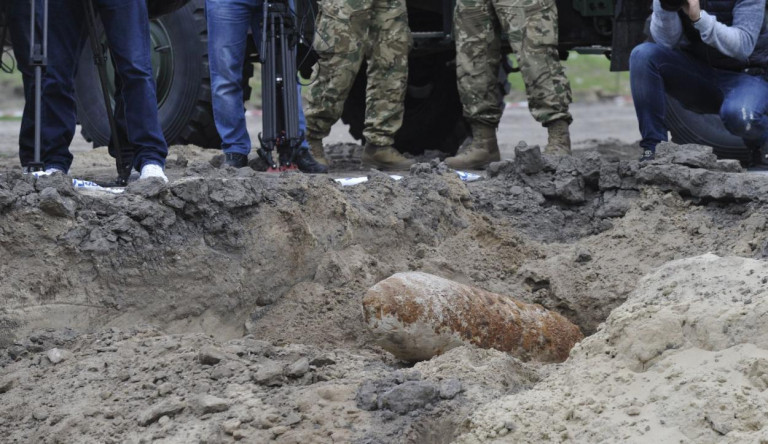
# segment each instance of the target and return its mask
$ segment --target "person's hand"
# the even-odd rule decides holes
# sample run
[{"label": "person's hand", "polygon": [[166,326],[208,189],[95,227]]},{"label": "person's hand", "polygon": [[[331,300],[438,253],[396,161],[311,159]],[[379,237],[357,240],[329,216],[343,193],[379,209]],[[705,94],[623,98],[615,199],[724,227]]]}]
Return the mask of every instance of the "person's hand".
[{"label": "person's hand", "polygon": [[693,22],[698,21],[701,17],[701,11],[700,4],[699,0],[688,0],[687,4],[683,6],[683,10]]}]

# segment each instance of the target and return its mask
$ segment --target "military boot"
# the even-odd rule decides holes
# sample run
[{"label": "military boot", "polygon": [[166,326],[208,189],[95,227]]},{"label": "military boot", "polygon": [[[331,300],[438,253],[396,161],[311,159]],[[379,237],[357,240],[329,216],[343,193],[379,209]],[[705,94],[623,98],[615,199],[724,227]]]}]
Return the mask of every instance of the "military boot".
[{"label": "military boot", "polygon": [[445,163],[451,168],[458,170],[475,169],[482,169],[492,162],[501,160],[496,135],[496,128],[490,125],[478,124],[471,124],[473,138],[468,147],[454,156],[445,159]]},{"label": "military boot", "polygon": [[310,147],[310,151],[315,161],[325,166],[330,165],[326,158],[323,146],[322,139],[308,138],[306,139]]},{"label": "military boot", "polygon": [[548,135],[548,143],[544,151],[544,154],[562,156],[571,154],[571,143],[569,131],[569,124],[567,121],[560,119],[561,120],[556,120],[547,125]]},{"label": "military boot", "polygon": [[408,170],[415,162],[411,159],[405,157],[392,146],[378,146],[370,144],[366,144],[362,156],[362,161],[363,165],[380,170]]}]

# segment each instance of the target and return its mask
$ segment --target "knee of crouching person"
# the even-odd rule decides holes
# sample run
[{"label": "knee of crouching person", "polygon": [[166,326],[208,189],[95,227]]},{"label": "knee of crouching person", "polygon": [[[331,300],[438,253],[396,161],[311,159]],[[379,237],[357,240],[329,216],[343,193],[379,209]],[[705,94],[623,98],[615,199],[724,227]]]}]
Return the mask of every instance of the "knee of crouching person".
[{"label": "knee of crouching person", "polygon": [[760,117],[756,111],[748,104],[725,101],[720,110],[720,117],[724,125],[729,132],[740,137],[749,137],[751,133],[757,131]]},{"label": "knee of crouching person", "polygon": [[650,42],[644,42],[637,46],[631,51],[630,58],[630,70],[641,67],[654,59],[659,52],[661,48],[658,44]]}]

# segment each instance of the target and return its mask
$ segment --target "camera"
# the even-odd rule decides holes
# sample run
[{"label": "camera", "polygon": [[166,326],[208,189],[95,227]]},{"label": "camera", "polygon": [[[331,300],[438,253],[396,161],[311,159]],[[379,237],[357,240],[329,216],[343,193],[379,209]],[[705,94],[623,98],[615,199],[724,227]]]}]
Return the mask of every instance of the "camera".
[{"label": "camera", "polygon": [[688,0],[660,0],[661,7],[665,10],[674,12],[680,10],[684,6],[688,4]]}]

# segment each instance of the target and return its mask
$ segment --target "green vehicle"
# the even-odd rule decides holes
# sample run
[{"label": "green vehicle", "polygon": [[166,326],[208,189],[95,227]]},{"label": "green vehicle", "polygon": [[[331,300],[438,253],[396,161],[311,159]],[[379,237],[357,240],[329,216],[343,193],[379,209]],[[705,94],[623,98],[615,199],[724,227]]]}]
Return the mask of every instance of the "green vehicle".
[{"label": "green vehicle", "polygon": [[[404,123],[396,138],[396,147],[403,152],[419,153],[425,149],[436,149],[452,154],[468,136],[468,128],[463,122],[456,84],[454,43],[452,26],[454,0],[410,0],[407,4],[414,45],[410,58],[409,78]],[[167,141],[171,144],[191,144],[218,149],[220,142],[213,120],[210,85],[207,61],[207,37],[204,6],[205,0],[174,1],[183,7],[152,21],[153,60],[157,83],[159,115]],[[571,51],[605,55],[611,59],[611,71],[627,71],[629,55],[633,47],[645,39],[644,27],[651,8],[651,0],[558,0],[559,20],[559,51],[564,60]],[[715,115],[701,115],[689,112],[672,99],[667,118],[673,140],[679,143],[699,143],[713,146],[719,156],[747,160],[748,154],[741,140],[729,134]],[[91,52],[87,48],[82,57],[76,86],[79,119],[83,127],[83,134],[97,146],[105,145],[110,134],[99,90],[92,87],[97,81]],[[365,80],[365,71],[363,67],[347,100],[342,120],[349,125],[351,134],[358,139],[362,139]],[[515,69],[506,62],[505,71],[500,73],[499,88],[506,87],[506,73]],[[253,63],[247,63],[244,74],[246,81],[253,75]],[[256,46],[249,48],[252,62],[256,60]],[[251,93],[246,83],[246,95]],[[310,0],[316,9],[315,0]]]}]

